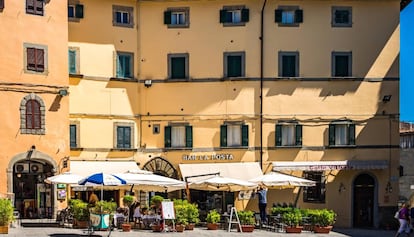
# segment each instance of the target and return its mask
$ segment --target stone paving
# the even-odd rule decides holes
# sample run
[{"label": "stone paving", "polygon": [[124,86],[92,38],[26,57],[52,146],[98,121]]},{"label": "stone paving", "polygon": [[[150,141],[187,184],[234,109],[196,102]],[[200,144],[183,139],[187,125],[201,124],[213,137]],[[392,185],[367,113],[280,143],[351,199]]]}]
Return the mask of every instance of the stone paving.
[{"label": "stone paving", "polygon": [[[116,229],[109,234],[109,231],[97,231],[90,236],[99,237],[104,237],[108,236],[117,237],[130,237],[134,236],[145,237],[155,237],[159,236],[178,237],[238,237],[244,236],[267,237],[392,237],[395,235],[395,231],[391,231],[370,229],[335,229],[328,234],[316,234],[312,232],[305,231],[299,234],[292,234],[280,233],[257,229],[252,233],[239,233],[234,229],[230,232],[223,230],[215,230],[211,231],[201,227],[197,227],[192,231],[184,231],[183,233],[165,232],[157,233],[150,230],[133,230],[130,232],[124,232]],[[82,229],[61,228],[29,227],[18,227],[16,228],[10,228],[8,235],[0,235],[1,236],[26,237],[44,237],[71,237],[88,236],[88,233]]]}]

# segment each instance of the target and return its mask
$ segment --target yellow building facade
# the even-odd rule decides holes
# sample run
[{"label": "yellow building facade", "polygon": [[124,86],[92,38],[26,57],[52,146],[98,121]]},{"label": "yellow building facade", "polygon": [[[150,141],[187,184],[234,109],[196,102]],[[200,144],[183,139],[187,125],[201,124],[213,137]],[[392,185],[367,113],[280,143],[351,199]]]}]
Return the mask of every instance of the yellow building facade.
[{"label": "yellow building facade", "polygon": [[[69,38],[70,130],[71,162],[94,161],[107,161],[109,166],[123,162],[135,162],[142,168],[167,176],[182,179],[196,174],[209,173],[204,165],[219,169],[222,173],[249,179],[250,163],[258,163],[260,172],[278,171],[315,180],[319,184],[313,188],[271,189],[268,194],[268,213],[273,204],[291,203],[302,208],[327,208],[335,210],[338,214],[336,226],[377,227],[383,225],[384,216],[391,216],[398,198],[399,136],[398,128],[399,120],[399,1],[138,1],[86,0],[82,1],[69,1]],[[257,199],[246,199],[237,193],[211,195],[201,192],[192,192],[193,201],[204,200],[198,204],[211,207],[209,197],[222,199],[218,207],[223,211],[234,201],[236,206],[257,211]],[[85,169],[93,170],[93,165]]]},{"label": "yellow building facade", "polygon": [[1,106],[3,117],[0,127],[3,135],[0,139],[3,148],[1,156],[0,169],[0,193],[12,199],[16,208],[22,218],[52,218],[57,210],[63,207],[58,200],[56,190],[53,186],[44,182],[45,178],[64,170],[63,161],[68,159],[70,152],[68,140],[69,112],[67,56],[68,30],[66,12],[67,3],[59,1],[2,1],[0,3],[0,20],[2,27],[0,31],[0,38],[3,48],[0,58],[0,96],[3,102]]}]

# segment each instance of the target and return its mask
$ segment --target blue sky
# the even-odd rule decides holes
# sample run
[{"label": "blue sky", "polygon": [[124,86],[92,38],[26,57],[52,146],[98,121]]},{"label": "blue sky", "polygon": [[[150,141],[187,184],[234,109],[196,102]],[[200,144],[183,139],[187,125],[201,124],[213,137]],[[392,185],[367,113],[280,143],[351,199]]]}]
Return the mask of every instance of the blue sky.
[{"label": "blue sky", "polygon": [[401,11],[400,20],[400,120],[407,122],[414,122],[414,78],[414,56],[413,58],[414,52],[414,2],[412,2]]}]

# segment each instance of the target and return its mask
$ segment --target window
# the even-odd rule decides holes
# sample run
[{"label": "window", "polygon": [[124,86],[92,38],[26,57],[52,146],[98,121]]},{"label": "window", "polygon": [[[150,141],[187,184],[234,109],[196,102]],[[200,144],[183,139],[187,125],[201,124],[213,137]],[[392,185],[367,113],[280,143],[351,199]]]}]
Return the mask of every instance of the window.
[{"label": "window", "polygon": [[352,7],[338,7],[334,6],[333,8],[332,6],[332,27],[352,27]]},{"label": "window", "polygon": [[4,0],[0,0],[0,10],[1,12],[4,8]]},{"label": "window", "polygon": [[115,132],[115,137],[114,135],[115,141],[115,147],[119,149],[130,149],[132,148],[133,140],[133,133],[134,135],[133,127],[134,127],[132,123],[118,123],[118,122],[114,124]]},{"label": "window", "polygon": [[278,25],[283,26],[296,26],[300,25],[297,23],[302,23],[303,21],[303,10],[297,8],[299,7],[295,6],[280,6],[279,8],[275,10],[275,22],[280,24]]},{"label": "window", "polygon": [[226,52],[228,53],[224,53],[224,77],[243,77],[245,74],[245,52]]},{"label": "window", "polygon": [[276,127],[276,146],[301,146],[302,144],[302,125],[292,123],[290,124],[277,124]]},{"label": "window", "polygon": [[188,79],[189,75],[189,56],[186,52],[182,54],[168,54],[168,77],[171,79]]},{"label": "window", "polygon": [[79,122],[71,122],[70,125],[70,148],[78,148],[80,143],[79,142]]},{"label": "window", "polygon": [[24,43],[24,52],[25,68],[25,72],[36,73],[47,73],[47,46],[36,45],[27,43]]},{"label": "window", "polygon": [[22,134],[45,134],[45,113],[46,109],[43,101],[40,97],[33,93],[31,93],[23,98],[20,104],[20,115],[21,121],[20,125]]},{"label": "window", "polygon": [[133,78],[133,53],[123,52],[117,52],[117,56],[116,61],[117,65],[116,66],[116,77],[119,78]]},{"label": "window", "polygon": [[220,23],[223,23],[224,26],[244,26],[247,21],[248,23],[249,19],[249,9],[248,9],[243,6],[224,6],[222,10],[220,10]]},{"label": "window", "polygon": [[79,19],[83,18],[84,6],[80,4],[74,3],[71,1],[69,1],[68,8],[68,17],[70,21],[79,21]]},{"label": "window", "polygon": [[80,74],[79,67],[80,62],[79,61],[79,48],[75,47],[69,47],[68,52],[68,58],[69,66],[68,71],[69,69],[69,74]]},{"label": "window", "polygon": [[348,77],[352,76],[352,52],[332,52],[332,76],[335,77]]},{"label": "window", "polygon": [[343,121],[339,122],[336,122],[329,125],[329,145],[332,146],[351,146],[355,145],[355,124],[353,124],[349,121]]},{"label": "window", "polygon": [[30,14],[39,15],[43,16],[44,12],[44,0],[26,0],[26,13]]},{"label": "window", "polygon": [[299,75],[299,53],[297,52],[279,52],[279,77],[298,77]]},{"label": "window", "polygon": [[304,178],[315,181],[317,185],[309,187],[304,187],[303,196],[304,202],[325,203],[325,194],[326,190],[325,186],[326,178],[323,172],[317,171],[305,171],[304,174]]},{"label": "window", "polygon": [[189,27],[189,8],[169,8],[168,10],[164,12],[164,24],[168,25],[169,28],[176,28]]},{"label": "window", "polygon": [[193,146],[192,137],[192,126],[186,125],[171,125],[165,127],[165,135],[164,133],[165,139],[165,148],[190,148]]},{"label": "window", "polygon": [[232,124],[231,123],[227,124],[221,125],[220,132],[221,136],[220,137],[220,146],[223,147],[247,147],[248,145],[248,125],[242,124]]},{"label": "window", "polygon": [[115,6],[114,4],[113,9],[113,26],[117,26],[126,27],[132,28],[134,24],[133,19],[133,7],[121,6]]}]

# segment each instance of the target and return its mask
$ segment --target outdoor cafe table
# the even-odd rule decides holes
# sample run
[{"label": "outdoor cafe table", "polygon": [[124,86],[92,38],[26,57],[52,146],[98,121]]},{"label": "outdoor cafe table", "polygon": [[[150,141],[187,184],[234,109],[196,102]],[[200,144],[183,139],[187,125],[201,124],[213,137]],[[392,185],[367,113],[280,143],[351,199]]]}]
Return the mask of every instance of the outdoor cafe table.
[{"label": "outdoor cafe table", "polygon": [[151,224],[159,222],[161,219],[162,218],[158,215],[144,215],[143,214],[142,219],[145,229],[150,228],[150,226]]}]

